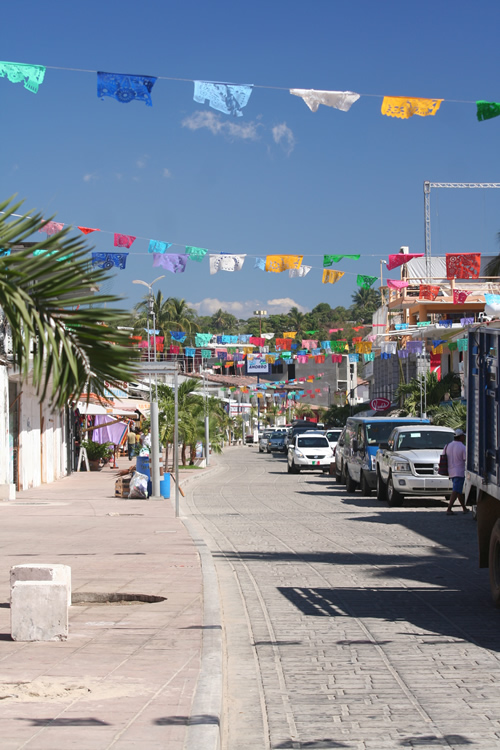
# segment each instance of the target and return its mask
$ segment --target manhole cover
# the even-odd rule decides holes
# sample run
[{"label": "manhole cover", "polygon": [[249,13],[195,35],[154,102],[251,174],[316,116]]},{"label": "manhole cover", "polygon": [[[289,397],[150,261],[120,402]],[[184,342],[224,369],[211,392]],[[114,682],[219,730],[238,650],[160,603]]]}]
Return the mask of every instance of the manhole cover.
[{"label": "manhole cover", "polygon": [[124,605],[137,604],[158,603],[166,600],[166,597],[144,594],[114,593],[73,592],[72,595],[72,605],[100,604],[104,605],[113,604]]}]

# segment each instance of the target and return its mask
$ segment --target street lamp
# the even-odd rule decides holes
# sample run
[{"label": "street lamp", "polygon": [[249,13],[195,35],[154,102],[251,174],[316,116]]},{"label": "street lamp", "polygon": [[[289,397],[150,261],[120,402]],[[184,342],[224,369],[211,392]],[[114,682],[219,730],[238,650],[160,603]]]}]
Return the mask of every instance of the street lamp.
[{"label": "street lamp", "polygon": [[381,298],[382,304],[385,304],[384,298],[382,290],[383,284],[383,264],[387,265],[387,261],[381,259],[380,262],[380,288]]},{"label": "street lamp", "polygon": [[265,310],[256,310],[253,314],[259,317],[259,336],[261,336],[262,332],[262,317],[268,316],[267,315],[267,311]]},{"label": "street lamp", "polygon": [[[151,369],[149,373],[150,397],[150,421],[151,443],[151,469],[152,499],[160,499],[160,476],[159,455],[160,451],[159,434],[159,425],[157,393],[156,387],[154,399],[151,387]],[[156,353],[156,321],[154,309],[152,285],[166,276],[162,275],[150,283],[140,280],[133,280],[133,284],[139,284],[147,287],[149,291],[148,298],[148,328],[147,332],[148,338],[148,363],[150,360],[150,340],[149,317],[152,314],[153,324],[153,348]]]}]

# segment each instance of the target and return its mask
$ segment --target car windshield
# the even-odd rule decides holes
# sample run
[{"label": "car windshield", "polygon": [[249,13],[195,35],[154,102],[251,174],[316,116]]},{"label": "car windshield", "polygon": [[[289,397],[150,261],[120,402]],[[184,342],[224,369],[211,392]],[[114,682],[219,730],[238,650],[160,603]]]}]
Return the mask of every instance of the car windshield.
[{"label": "car windshield", "polygon": [[299,437],[297,441],[297,446],[300,448],[328,448],[329,446],[328,440],[324,437],[319,436],[317,437]]},{"label": "car windshield", "polygon": [[393,422],[387,421],[389,422],[384,422],[376,423],[372,422],[365,425],[367,445],[379,445],[387,442],[392,431],[398,425]]},{"label": "car windshield", "polygon": [[271,435],[271,439],[278,439],[282,440],[284,437],[285,436],[281,433],[274,433]]},{"label": "car windshield", "polygon": [[400,433],[397,438],[397,447],[394,449],[401,450],[437,449],[442,450],[453,438],[453,434],[446,431],[416,430]]},{"label": "car windshield", "polygon": [[337,442],[340,436],[341,432],[341,430],[337,430],[339,431],[328,431],[326,434],[327,439],[331,442]]}]

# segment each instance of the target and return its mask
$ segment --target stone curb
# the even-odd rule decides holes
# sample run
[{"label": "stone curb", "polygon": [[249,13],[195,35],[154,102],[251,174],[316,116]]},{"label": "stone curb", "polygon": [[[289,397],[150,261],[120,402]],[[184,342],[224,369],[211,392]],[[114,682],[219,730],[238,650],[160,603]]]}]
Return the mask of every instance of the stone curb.
[{"label": "stone curb", "polygon": [[[193,518],[185,515],[180,518],[187,529],[200,556],[203,582],[203,625],[202,648],[200,671],[187,728],[184,750],[221,750],[221,730],[223,691],[223,653],[222,620],[218,579],[211,553],[203,538],[199,525]],[[197,474],[189,478],[183,484],[199,479],[222,470],[222,466],[216,465],[211,467],[201,476]]]}]

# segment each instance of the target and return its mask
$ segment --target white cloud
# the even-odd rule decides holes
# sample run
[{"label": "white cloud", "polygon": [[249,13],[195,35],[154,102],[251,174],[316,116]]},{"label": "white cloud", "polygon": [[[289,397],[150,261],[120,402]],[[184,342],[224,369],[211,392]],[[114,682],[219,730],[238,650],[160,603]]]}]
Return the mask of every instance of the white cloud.
[{"label": "white cloud", "polygon": [[273,138],[275,143],[282,146],[282,147],[289,156],[294,148],[296,143],[294,135],[291,129],[284,122],[273,127],[272,132]]},{"label": "white cloud", "polygon": [[266,301],[267,308],[273,308],[272,310],[268,310],[272,314],[287,313],[291,307],[296,307],[299,311],[304,313],[308,311],[308,308],[301,305],[295,301],[291,298],[277,298]]},{"label": "white cloud", "polygon": [[170,178],[172,177],[172,173],[171,172],[168,168],[164,168],[162,173],[164,178]]},{"label": "white cloud", "polygon": [[146,167],[149,156],[147,153],[136,160],[136,164],[137,168],[141,169]]},{"label": "white cloud", "polygon": [[182,126],[194,131],[204,128],[208,129],[213,135],[222,135],[232,139],[250,140],[255,141],[259,139],[258,129],[260,124],[252,121],[243,123],[237,123],[227,119],[222,119],[221,116],[209,111],[198,111],[182,120]]},{"label": "white cloud", "polygon": [[99,179],[96,173],[85,173],[83,177],[83,181],[88,182]]},{"label": "white cloud", "polygon": [[260,309],[266,309],[269,314],[278,314],[288,312],[291,307],[296,307],[302,312],[306,312],[308,308],[301,305],[290,298],[273,299],[269,300],[265,303],[261,300],[256,299],[240,301],[222,301],[216,298],[205,298],[199,302],[188,304],[193,308],[201,315],[213,315],[217,310],[221,309],[243,319],[253,316],[254,311]]}]

